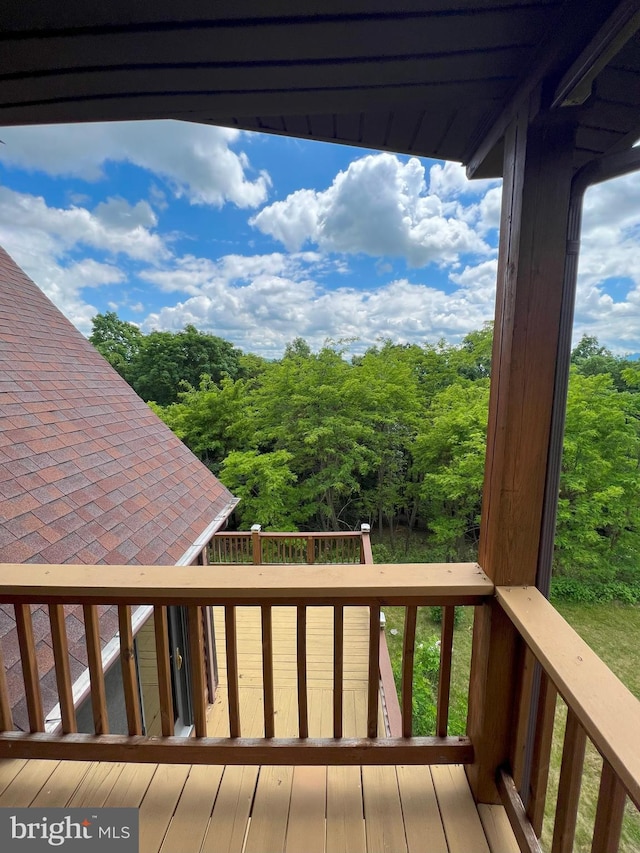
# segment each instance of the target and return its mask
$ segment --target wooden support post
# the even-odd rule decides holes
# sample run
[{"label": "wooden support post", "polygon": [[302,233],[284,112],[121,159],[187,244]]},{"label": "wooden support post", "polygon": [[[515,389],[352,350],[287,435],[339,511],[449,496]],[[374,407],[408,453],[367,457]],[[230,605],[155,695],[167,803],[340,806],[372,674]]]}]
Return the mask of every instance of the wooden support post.
[{"label": "wooden support post", "polygon": [[[501,226],[490,404],[479,557],[482,568],[497,585],[528,585],[536,582],[555,387],[555,369],[558,353],[574,144],[574,126],[541,116],[530,125],[528,106],[514,121],[506,134]],[[511,755],[512,709],[517,703],[516,630],[492,605],[478,608],[474,630],[468,730],[475,746],[476,761],[467,771],[477,802],[499,803],[494,780],[498,766],[508,765]]]},{"label": "wooden support post", "polygon": [[254,565],[262,565],[262,552],[261,529],[261,525],[255,523],[251,528],[252,559]]}]

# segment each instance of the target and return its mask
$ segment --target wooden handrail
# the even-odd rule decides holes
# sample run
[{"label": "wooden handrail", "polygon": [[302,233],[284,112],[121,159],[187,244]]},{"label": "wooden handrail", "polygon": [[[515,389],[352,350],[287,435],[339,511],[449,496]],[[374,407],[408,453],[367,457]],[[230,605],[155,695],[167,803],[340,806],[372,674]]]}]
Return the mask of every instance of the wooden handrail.
[{"label": "wooden handrail", "polygon": [[618,778],[635,805],[640,809],[640,744],[635,736],[640,730],[640,701],[631,693],[579,635],[570,626],[535,587],[497,587],[496,593],[497,600],[566,703],[571,713]]},{"label": "wooden handrail", "polygon": [[297,566],[243,566],[241,571],[231,566],[192,566],[167,568],[162,566],[110,566],[107,573],[102,566],[50,565],[31,564],[27,573],[21,564],[2,564],[0,574],[0,601],[14,603],[151,604],[155,605],[276,604],[368,604],[467,605],[479,603],[493,594],[493,584],[476,563],[390,564],[360,565],[355,573],[352,564],[340,565],[308,566],[303,573]]}]

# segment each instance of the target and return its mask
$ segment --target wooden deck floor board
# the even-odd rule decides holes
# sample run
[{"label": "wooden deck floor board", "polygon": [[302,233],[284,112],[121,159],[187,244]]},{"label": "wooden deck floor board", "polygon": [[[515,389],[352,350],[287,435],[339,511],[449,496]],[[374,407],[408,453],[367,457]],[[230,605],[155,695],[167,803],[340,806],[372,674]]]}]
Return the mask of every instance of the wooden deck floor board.
[{"label": "wooden deck floor board", "polygon": [[206,834],[224,770],[223,766],[192,766],[170,825],[161,848],[161,853],[181,853],[185,850],[199,850]]},{"label": "wooden deck floor board", "polygon": [[65,807],[86,775],[91,765],[86,762],[72,761],[61,761],[55,769],[32,802],[32,807]]},{"label": "wooden deck floor board", "polygon": [[429,767],[421,766],[398,766],[396,769],[401,800],[408,853],[448,853],[448,847],[435,794],[432,776]]},{"label": "wooden deck floor board", "polygon": [[285,853],[325,853],[325,827],[327,772],[327,767],[305,767],[299,766],[294,768]]},{"label": "wooden deck floor board", "polygon": [[436,795],[449,850],[449,853],[490,853],[490,849],[462,766],[453,765],[433,766],[431,769]]},{"label": "wooden deck floor board", "polygon": [[158,765],[140,806],[140,836],[139,853],[158,853],[186,782],[190,767],[183,765]]},{"label": "wooden deck floor board", "polygon": [[362,766],[362,778],[365,824],[368,853],[407,853],[404,822],[395,766]]}]

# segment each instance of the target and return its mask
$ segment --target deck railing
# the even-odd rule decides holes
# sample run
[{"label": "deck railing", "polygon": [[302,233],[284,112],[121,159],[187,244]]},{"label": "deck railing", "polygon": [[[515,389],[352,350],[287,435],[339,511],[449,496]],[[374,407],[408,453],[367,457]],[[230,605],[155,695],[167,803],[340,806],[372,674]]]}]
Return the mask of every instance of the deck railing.
[{"label": "deck railing", "polygon": [[[247,565],[242,572],[220,566],[174,568],[130,566],[109,567],[107,577],[104,567],[52,566],[3,566],[0,599],[15,606],[31,732],[14,732],[4,679],[0,677],[0,756],[151,762],[232,764],[397,764],[470,763],[474,752],[468,737],[447,737],[447,719],[454,605],[476,606],[492,595],[493,586],[476,564],[362,565],[354,576],[353,566],[308,566],[303,573],[298,567],[274,566],[268,569]],[[444,608],[441,679],[436,737],[412,737],[413,658],[417,607],[435,604]],[[306,608],[319,606],[333,609],[333,738],[309,738]],[[378,731],[380,605],[407,607],[403,670],[403,737],[388,737]],[[352,605],[369,609],[367,738],[343,738],[344,611]],[[297,636],[298,738],[275,738],[272,612],[275,606],[296,607]],[[244,738],[241,718],[236,620],[236,609],[247,606],[259,608],[261,616],[264,738]],[[145,737],[141,732],[139,700],[132,659],[131,608],[137,605],[153,606],[162,728],[162,738]],[[207,738],[207,700],[204,679],[203,606],[224,606],[230,738]],[[169,604],[188,608],[195,738],[174,737],[167,612]],[[101,664],[97,610],[99,604],[119,605],[121,658],[129,736],[109,734],[104,678]],[[95,735],[78,735],[73,704],[62,606],[67,603],[83,604]],[[63,732],[59,735],[45,733],[30,608],[32,603],[49,605]]]},{"label": "deck railing", "polygon": [[[558,694],[568,706],[551,846],[552,853],[569,853],[573,852],[587,737],[602,757],[602,767],[591,851],[595,853],[613,853],[618,850],[627,796],[640,810],[640,703],[542,595],[533,587],[501,587],[496,590],[497,603],[514,625],[523,644],[518,695],[514,722],[511,767],[498,770],[497,784],[522,850],[540,850],[537,839],[542,833],[548,785],[552,741]],[[526,807],[520,795],[524,786]]]},{"label": "deck railing", "polygon": [[283,564],[346,564],[373,563],[368,525],[364,525],[361,531],[292,533],[262,531],[259,525],[255,525],[250,532],[215,533],[210,543],[209,562],[213,564]]}]

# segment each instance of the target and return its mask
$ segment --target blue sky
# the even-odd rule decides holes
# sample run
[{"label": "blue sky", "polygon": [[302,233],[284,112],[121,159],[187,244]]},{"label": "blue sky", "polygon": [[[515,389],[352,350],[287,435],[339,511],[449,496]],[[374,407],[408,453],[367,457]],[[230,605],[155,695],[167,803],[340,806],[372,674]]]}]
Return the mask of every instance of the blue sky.
[{"label": "blue sky", "polygon": [[[467,182],[461,166],[358,149],[178,122],[149,122],[2,129],[0,151],[0,242],[80,330],[89,334],[94,313],[112,310],[144,329],[182,329],[187,322],[227,338],[245,350],[276,358],[291,339],[302,335],[316,348],[329,339],[357,338],[353,351],[387,337],[400,342],[455,341],[493,317],[500,196],[499,181]],[[575,337],[587,331],[619,353],[640,351],[640,175],[633,175],[590,190],[586,198]]]}]

